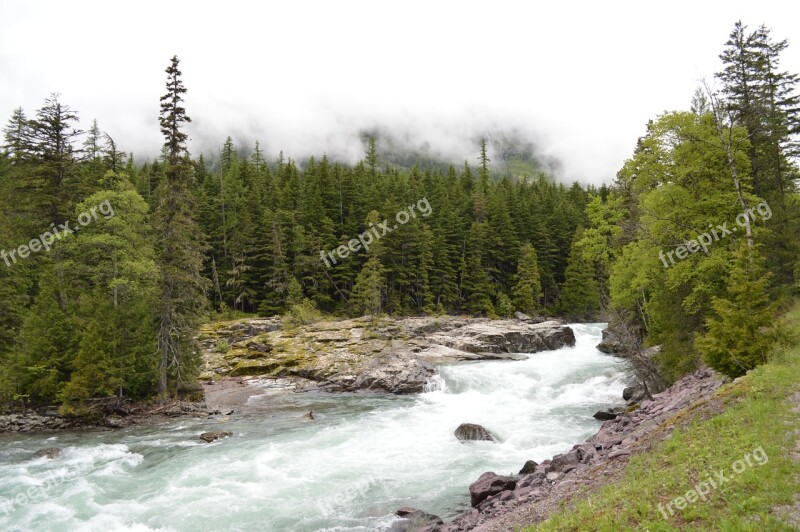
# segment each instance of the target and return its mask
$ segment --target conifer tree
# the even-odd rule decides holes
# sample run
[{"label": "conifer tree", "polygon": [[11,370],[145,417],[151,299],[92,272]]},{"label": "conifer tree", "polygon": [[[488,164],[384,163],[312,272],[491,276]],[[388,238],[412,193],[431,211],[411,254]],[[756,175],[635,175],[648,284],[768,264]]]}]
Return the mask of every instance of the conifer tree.
[{"label": "conifer tree", "polygon": [[[383,308],[386,288],[386,274],[381,259],[383,251],[383,243],[376,241],[369,250],[367,260],[356,277],[349,303],[351,311],[354,315],[370,315],[375,319],[381,312]],[[372,211],[367,215],[366,226],[371,227],[377,225],[380,221],[380,214],[376,211]]]},{"label": "conifer tree", "polygon": [[167,70],[166,92],[161,98],[160,127],[165,139],[164,148],[164,178],[157,192],[158,203],[154,214],[158,245],[158,262],[162,283],[159,304],[158,350],[160,355],[158,391],[163,400],[168,396],[170,380],[180,382],[189,378],[196,367],[198,351],[194,338],[196,329],[205,307],[205,281],[201,274],[203,262],[203,238],[199,227],[193,217],[194,199],[190,184],[192,170],[186,147],[187,136],[182,127],[190,121],[183,106],[183,95],[187,92],[182,82],[178,57],[174,55]]},{"label": "conifer tree", "polygon": [[600,308],[599,290],[595,278],[593,265],[586,260],[577,243],[582,235],[580,230],[576,235],[571,248],[565,273],[565,281],[561,289],[559,301],[559,309],[567,318],[585,320],[596,318]]},{"label": "conifer tree", "polygon": [[541,284],[536,251],[534,247],[529,243],[525,243],[522,248],[521,255],[518,264],[515,279],[516,281],[512,292],[516,308],[525,313],[535,313],[539,308],[541,296]]},{"label": "conifer tree", "polygon": [[731,377],[741,376],[749,370],[768,361],[781,334],[774,319],[776,303],[771,301],[768,293],[769,275],[764,269],[763,260],[757,249],[741,245],[735,254],[726,284],[727,292],[723,297],[715,297],[713,301],[714,314],[709,316],[706,321],[707,331],[697,336],[696,344],[705,361],[713,368]]}]

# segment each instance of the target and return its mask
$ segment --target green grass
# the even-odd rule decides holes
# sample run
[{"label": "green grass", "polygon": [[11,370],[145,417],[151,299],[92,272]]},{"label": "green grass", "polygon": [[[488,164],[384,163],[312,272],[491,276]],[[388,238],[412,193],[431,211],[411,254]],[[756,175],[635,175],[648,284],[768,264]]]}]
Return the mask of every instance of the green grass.
[{"label": "green grass", "polygon": [[[648,451],[633,457],[619,480],[583,498],[576,498],[574,507],[564,507],[546,521],[526,530],[600,530],[604,531],[635,530],[663,531],[692,529],[745,531],[795,530],[775,508],[793,504],[800,491],[800,464],[789,456],[797,443],[800,413],[792,412],[788,397],[800,390],[800,342],[794,341],[792,346],[777,352],[773,361],[755,370],[737,382],[727,384],[720,389],[714,399],[681,416],[672,435]],[[717,489],[712,489],[705,502],[698,500],[671,515],[665,510],[667,518],[659,511],[659,503],[664,508],[674,499],[683,495],[721,469],[730,480]],[[732,473],[732,465],[746,454],[761,447],[769,458],[764,464],[748,467],[740,474]],[[785,317],[792,331],[800,333],[800,304]]]}]

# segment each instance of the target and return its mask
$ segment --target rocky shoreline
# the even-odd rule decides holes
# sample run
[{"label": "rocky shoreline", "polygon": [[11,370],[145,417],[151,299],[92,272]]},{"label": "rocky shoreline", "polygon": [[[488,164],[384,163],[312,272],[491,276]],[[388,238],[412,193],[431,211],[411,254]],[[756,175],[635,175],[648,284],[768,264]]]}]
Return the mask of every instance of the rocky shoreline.
[{"label": "rocky shoreline", "polygon": [[486,532],[510,531],[539,522],[577,496],[585,497],[586,493],[609,483],[623,470],[631,456],[648,450],[653,443],[664,439],[670,435],[681,413],[711,399],[724,381],[720,375],[708,369],[702,369],[685,377],[663,392],[636,403],[638,390],[629,390],[628,407],[603,423],[598,433],[564,453],[538,464],[529,460],[518,475],[503,475],[492,472],[483,473],[469,488],[472,510],[460,514],[446,524],[436,516],[410,508],[402,508],[397,513],[404,518],[393,525],[392,532],[455,532],[471,530]]},{"label": "rocky shoreline", "polygon": [[[224,393],[231,388],[235,389],[245,397],[263,392],[258,387],[250,386],[238,379],[226,379],[216,385],[215,389],[205,394],[206,399],[202,401],[175,401],[163,406],[152,402],[132,404],[116,409],[114,413],[86,418],[65,417],[57,414],[56,408],[52,407],[20,413],[0,415],[0,433],[34,433],[68,431],[108,431],[134,427],[146,427],[170,422],[178,418],[215,419],[233,414],[232,406],[224,398]],[[240,400],[233,403],[239,407],[245,400]]]}]

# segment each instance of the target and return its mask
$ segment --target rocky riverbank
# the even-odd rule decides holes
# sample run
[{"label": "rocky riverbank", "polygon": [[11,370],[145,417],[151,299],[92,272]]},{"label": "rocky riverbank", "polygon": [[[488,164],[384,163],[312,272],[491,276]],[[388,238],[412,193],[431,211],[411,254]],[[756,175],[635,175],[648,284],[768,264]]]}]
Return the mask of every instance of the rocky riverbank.
[{"label": "rocky riverbank", "polygon": [[485,531],[509,531],[538,522],[577,496],[585,497],[586,493],[610,482],[622,471],[632,455],[645,452],[655,443],[668,437],[687,412],[710,402],[723,381],[719,375],[709,369],[702,369],[685,377],[663,392],[639,403],[629,402],[628,407],[613,418],[604,422],[597,434],[563,454],[558,455],[539,464],[529,461],[518,474],[485,473],[468,488],[473,508],[445,524],[440,519],[420,511],[414,515],[408,507],[401,510],[412,517],[396,522],[393,531],[455,532],[468,530]]},{"label": "rocky riverbank", "polygon": [[541,322],[520,314],[518,319],[495,320],[454,316],[372,319],[368,317],[348,320],[326,321],[300,326],[287,326],[278,318],[241,320],[207,325],[201,330],[204,364],[201,379],[211,383],[223,377],[253,377],[290,380],[300,390],[317,389],[333,392],[371,391],[403,394],[423,392],[438,365],[468,360],[511,359],[522,357],[519,353],[532,353],[574,345],[575,339],[572,329],[556,321]]},{"label": "rocky riverbank", "polygon": [[55,407],[8,415],[0,415],[0,432],[43,432],[65,430],[107,430],[156,424],[180,417],[211,418],[233,415],[245,409],[250,396],[264,393],[265,389],[288,392],[319,390],[331,392],[369,391],[402,394],[423,392],[437,365],[469,360],[512,359],[526,356],[518,354],[554,349],[575,344],[573,330],[557,321],[544,321],[519,314],[516,319],[498,320],[452,316],[432,317],[332,320],[301,326],[286,325],[281,318],[247,319],[209,324],[202,328],[198,338],[203,350],[203,365],[199,388],[187,395],[197,400],[183,400],[164,405],[151,402],[118,406],[106,411],[101,408],[93,419],[61,417]]},{"label": "rocky riverbank", "polygon": [[[263,393],[260,389],[246,384],[237,379],[218,383],[214,390],[208,393],[205,401],[176,401],[163,405],[153,402],[136,403],[116,408],[113,413],[105,413],[101,411],[90,417],[66,417],[57,414],[57,408],[53,407],[19,413],[0,415],[0,432],[35,433],[61,431],[95,431],[114,430],[137,426],[142,427],[166,423],[179,418],[214,419],[233,414],[233,410],[225,399],[226,390],[234,389],[245,396]],[[236,405],[244,404],[244,400],[239,400]]]}]

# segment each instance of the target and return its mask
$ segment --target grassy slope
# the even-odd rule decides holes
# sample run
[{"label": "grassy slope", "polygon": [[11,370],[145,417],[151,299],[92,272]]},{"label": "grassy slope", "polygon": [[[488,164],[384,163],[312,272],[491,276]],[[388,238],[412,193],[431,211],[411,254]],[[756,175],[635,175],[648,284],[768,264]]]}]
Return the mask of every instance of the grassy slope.
[{"label": "grassy slope", "polygon": [[[757,369],[737,382],[722,386],[715,399],[717,409],[697,409],[688,423],[650,451],[632,458],[621,480],[580,501],[572,508],[565,508],[545,522],[527,530],[646,530],[653,531],[699,529],[722,530],[796,530],[798,511],[797,497],[800,490],[800,462],[791,458],[792,451],[796,457],[800,425],[798,412],[794,412],[789,396],[800,391],[800,343],[796,339],[793,347],[776,354],[774,361]],[[722,469],[730,481],[708,494],[706,502],[699,500],[665,519],[659,509],[691,489]],[[746,468],[742,474],[732,474],[733,463],[760,446],[769,458],[765,464]],[[792,330],[800,334],[800,304],[786,318]],[[789,525],[787,513],[776,508],[794,505],[794,526]]]}]

